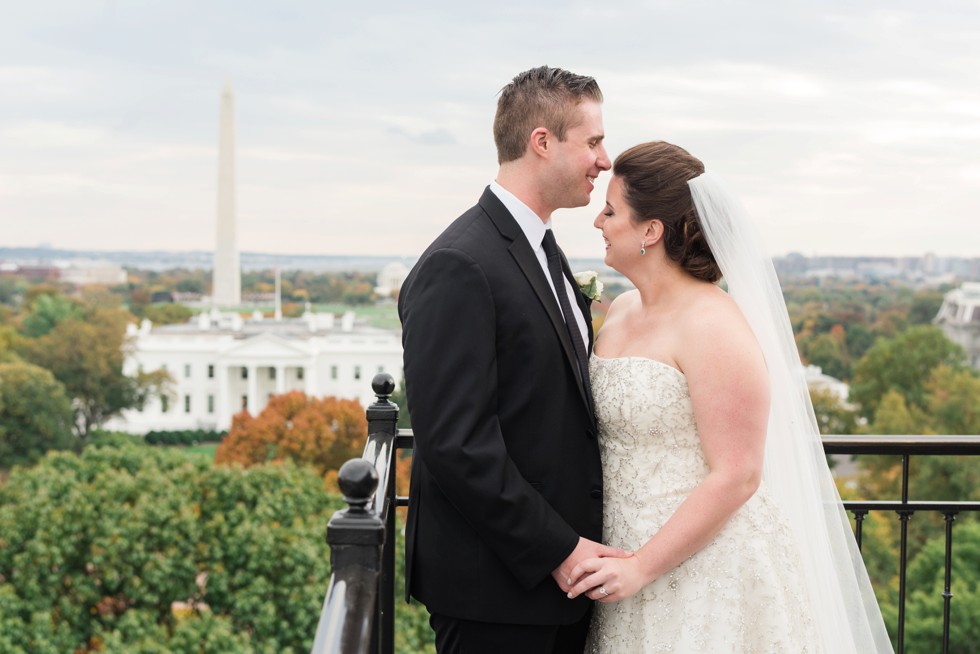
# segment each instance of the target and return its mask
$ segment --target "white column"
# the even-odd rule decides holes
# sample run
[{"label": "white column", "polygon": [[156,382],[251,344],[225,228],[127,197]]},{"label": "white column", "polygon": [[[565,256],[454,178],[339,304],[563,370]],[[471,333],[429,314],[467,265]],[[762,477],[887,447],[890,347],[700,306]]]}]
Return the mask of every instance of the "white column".
[{"label": "white column", "polygon": [[258,401],[258,368],[256,364],[252,364],[247,367],[248,384],[247,407],[250,414],[254,416],[258,414],[259,410]]},{"label": "white column", "polygon": [[304,381],[305,393],[309,396],[317,396],[316,371],[315,359],[309,363],[305,368],[304,375]]},{"label": "white column", "polygon": [[231,413],[229,405],[229,367],[224,364],[215,364],[215,372],[218,382],[218,388],[215,407],[217,429],[222,430],[226,430],[230,428],[231,422]]},{"label": "white column", "polygon": [[276,381],[276,394],[280,395],[284,393],[286,388],[285,381],[285,373],[286,369],[284,365],[276,365],[275,369]]}]

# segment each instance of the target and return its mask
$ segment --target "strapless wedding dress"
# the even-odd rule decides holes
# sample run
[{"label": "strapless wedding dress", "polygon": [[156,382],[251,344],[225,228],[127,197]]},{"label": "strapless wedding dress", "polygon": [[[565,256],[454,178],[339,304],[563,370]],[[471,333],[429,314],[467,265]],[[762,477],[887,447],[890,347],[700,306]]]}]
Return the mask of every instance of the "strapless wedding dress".
[{"label": "strapless wedding dress", "polygon": [[[726,654],[815,653],[819,651],[808,601],[802,588],[799,556],[782,513],[763,486],[735,514],[707,546],[632,597],[617,603],[596,603],[586,651],[593,654],[712,653]],[[708,473],[684,374],[672,366],[650,359],[635,357],[605,359],[593,356],[589,365],[598,421],[604,480],[603,543],[635,552],[655,534]]]}]

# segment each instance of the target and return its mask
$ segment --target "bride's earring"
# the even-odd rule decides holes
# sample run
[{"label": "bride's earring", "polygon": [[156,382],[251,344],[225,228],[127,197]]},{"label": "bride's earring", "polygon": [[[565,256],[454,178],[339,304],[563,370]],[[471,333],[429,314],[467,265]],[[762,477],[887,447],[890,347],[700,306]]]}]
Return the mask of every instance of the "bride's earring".
[{"label": "bride's earring", "polygon": [[646,251],[645,246],[645,240],[644,240],[642,241],[641,242],[641,246],[640,251],[641,257],[643,254],[644,256]]}]

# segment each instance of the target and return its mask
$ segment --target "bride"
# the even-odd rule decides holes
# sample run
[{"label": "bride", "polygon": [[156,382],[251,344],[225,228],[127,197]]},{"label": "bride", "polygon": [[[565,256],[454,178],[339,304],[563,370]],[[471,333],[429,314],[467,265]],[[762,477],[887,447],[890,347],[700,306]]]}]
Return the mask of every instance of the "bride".
[{"label": "bride", "polygon": [[[587,652],[864,653],[892,651],[868,577],[825,461],[782,295],[771,264],[736,202],[699,160],[677,146],[654,141],[631,148],[616,159],[604,209],[594,222],[606,241],[606,263],[630,279],[637,288],[615,299],[597,338],[590,368],[599,425],[604,477],[604,543],[636,552],[631,559],[589,559],[573,570],[571,598],[583,593],[597,601]],[[728,293],[714,284],[724,277]]]}]

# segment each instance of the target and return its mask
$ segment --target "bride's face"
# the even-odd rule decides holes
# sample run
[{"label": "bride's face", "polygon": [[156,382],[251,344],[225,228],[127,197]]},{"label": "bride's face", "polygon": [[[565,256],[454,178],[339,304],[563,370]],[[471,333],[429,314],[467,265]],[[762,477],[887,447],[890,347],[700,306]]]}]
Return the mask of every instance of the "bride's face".
[{"label": "bride's face", "polygon": [[594,221],[594,226],[601,231],[605,246],[605,264],[620,272],[640,256],[641,245],[643,240],[642,229],[633,222],[632,213],[624,198],[622,178],[614,175],[608,185],[605,206]]}]

